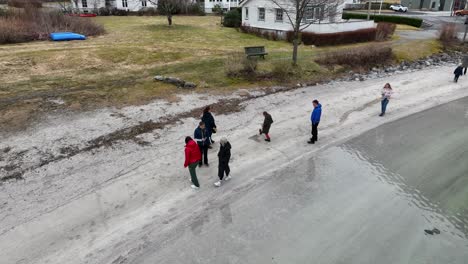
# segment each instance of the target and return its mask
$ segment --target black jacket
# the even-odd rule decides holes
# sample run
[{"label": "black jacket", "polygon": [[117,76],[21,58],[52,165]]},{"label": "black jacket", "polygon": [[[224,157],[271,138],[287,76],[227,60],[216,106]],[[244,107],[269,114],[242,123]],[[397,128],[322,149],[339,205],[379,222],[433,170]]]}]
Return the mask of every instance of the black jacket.
[{"label": "black jacket", "polygon": [[209,112],[205,112],[202,117],[201,120],[205,123],[206,129],[209,131],[207,132],[212,132],[212,129],[217,127],[216,126],[215,121],[213,115]]},{"label": "black jacket", "polygon": [[221,145],[220,144],[220,148],[218,154],[220,164],[221,163],[228,163],[230,159],[231,155],[231,144],[228,142],[227,142],[223,145],[225,146]]},{"label": "black jacket", "polygon": [[463,73],[463,67],[462,66],[458,66],[455,70],[454,73],[456,75],[462,75]]},{"label": "black jacket", "polygon": [[272,123],[273,123],[273,120],[270,114],[266,114],[265,117],[264,122],[262,128],[262,132],[266,134],[268,134]]}]

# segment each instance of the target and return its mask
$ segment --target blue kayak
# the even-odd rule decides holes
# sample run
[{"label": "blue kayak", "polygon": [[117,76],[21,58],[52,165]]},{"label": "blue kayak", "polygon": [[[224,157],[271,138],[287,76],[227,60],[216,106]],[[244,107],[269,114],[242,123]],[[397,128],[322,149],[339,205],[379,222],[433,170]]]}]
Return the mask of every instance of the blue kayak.
[{"label": "blue kayak", "polygon": [[54,32],[56,33],[51,33],[50,36],[51,40],[56,41],[62,41],[79,40],[86,40],[86,37],[83,35],[71,32]]}]

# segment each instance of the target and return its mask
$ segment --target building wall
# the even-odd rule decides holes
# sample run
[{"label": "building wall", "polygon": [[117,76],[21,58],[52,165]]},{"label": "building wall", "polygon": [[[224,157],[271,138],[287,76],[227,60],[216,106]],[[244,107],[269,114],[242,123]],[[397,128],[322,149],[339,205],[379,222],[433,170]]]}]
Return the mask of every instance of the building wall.
[{"label": "building wall", "polygon": [[[242,25],[268,30],[281,31],[289,31],[293,29],[292,25],[284,12],[283,15],[283,21],[276,21],[276,9],[279,7],[267,0],[250,0],[242,5]],[[341,16],[344,3],[341,3],[336,14],[333,18],[326,18],[318,23],[318,21],[308,27],[304,30],[305,32],[324,33],[331,33],[356,30],[366,28],[376,27],[374,21],[343,21]],[[259,8],[265,8],[265,17],[264,21],[259,20]],[[290,19],[294,20],[293,15]],[[248,17],[247,14],[247,9],[248,7]]]},{"label": "building wall", "polygon": [[[143,4],[141,0],[126,0],[127,6],[128,7],[124,7],[124,0],[116,0],[112,2],[113,7],[120,9],[131,11],[137,11],[143,8],[144,8]],[[83,1],[85,0],[79,0],[78,7],[81,11],[85,12],[86,11],[92,12],[94,8],[100,8],[105,7],[105,0],[86,0],[87,4],[87,8],[83,7]],[[146,2],[147,7],[157,7],[157,5],[151,3],[151,2],[147,1]],[[158,1],[153,1],[153,2],[157,2]],[[74,5],[73,0],[72,3]],[[74,8],[76,8],[75,5]]]},{"label": "building wall", "polygon": [[239,4],[240,0],[211,0],[213,1],[208,0],[204,0],[205,2],[204,1],[205,12],[208,13],[212,13],[212,8],[216,5],[222,6],[220,7],[227,10],[228,10],[232,8],[235,8],[239,6]]},{"label": "building wall", "polygon": [[454,0],[401,0],[401,4],[409,8],[410,9],[417,9],[433,11],[449,11],[452,9],[452,5]]}]

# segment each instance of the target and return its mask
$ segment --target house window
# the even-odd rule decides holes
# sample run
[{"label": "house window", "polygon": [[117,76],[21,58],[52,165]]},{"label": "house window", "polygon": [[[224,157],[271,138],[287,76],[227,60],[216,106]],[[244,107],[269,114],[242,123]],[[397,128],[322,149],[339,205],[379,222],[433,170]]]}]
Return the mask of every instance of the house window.
[{"label": "house window", "polygon": [[122,7],[128,7],[128,3],[127,0],[122,0]]},{"label": "house window", "polygon": [[146,0],[143,0],[141,1],[142,7],[147,7],[147,1]]},{"label": "house window", "polygon": [[82,0],[82,6],[83,8],[87,8],[88,7],[87,0]]},{"label": "house window", "polygon": [[247,6],[246,8],[245,6],[245,20],[248,20],[249,18],[249,12],[247,11],[249,11]]},{"label": "house window", "polygon": [[277,22],[283,22],[283,10],[281,9],[276,9],[276,13],[275,20]]},{"label": "house window", "polygon": [[309,23],[313,22],[315,20],[319,20],[323,19],[325,10],[324,6],[307,6],[304,13],[303,20],[306,20],[304,21]]},{"label": "house window", "polygon": [[265,8],[258,8],[258,20],[261,21],[265,21]]}]

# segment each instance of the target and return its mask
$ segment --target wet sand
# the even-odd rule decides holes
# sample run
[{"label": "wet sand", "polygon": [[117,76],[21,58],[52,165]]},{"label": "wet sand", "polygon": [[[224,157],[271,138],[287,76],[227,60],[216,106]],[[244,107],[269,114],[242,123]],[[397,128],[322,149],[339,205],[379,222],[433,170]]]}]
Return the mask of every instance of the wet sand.
[{"label": "wet sand", "polygon": [[[152,245],[156,250],[142,255],[129,263],[357,263],[361,264],[422,263],[465,263],[468,259],[468,162],[468,97],[381,126],[343,144],[330,148],[313,157],[306,157],[271,175],[255,182],[246,191],[213,200],[208,210],[202,211],[160,245],[156,243]],[[424,229],[438,228],[442,234],[426,235]]]}]

